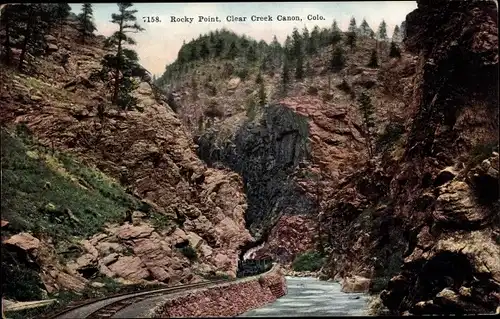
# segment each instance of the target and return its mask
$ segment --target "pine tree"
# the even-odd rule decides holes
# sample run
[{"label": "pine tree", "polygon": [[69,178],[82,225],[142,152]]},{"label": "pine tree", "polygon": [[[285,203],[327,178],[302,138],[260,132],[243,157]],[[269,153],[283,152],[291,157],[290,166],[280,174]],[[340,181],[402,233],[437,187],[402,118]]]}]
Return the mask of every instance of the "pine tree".
[{"label": "pine tree", "polygon": [[233,41],[230,45],[229,49],[226,55],[226,58],[231,60],[235,59],[239,52],[235,41]]},{"label": "pine tree", "polygon": [[214,49],[214,53],[215,57],[219,57],[221,56],[224,49],[224,41],[222,37],[220,35],[215,41]]},{"label": "pine tree", "polygon": [[0,33],[4,33],[4,41],[2,44],[0,54],[2,58],[2,61],[9,65],[12,59],[12,46],[11,37],[15,35],[15,31],[14,27],[16,24],[16,14],[18,13],[15,9],[16,5],[9,5],[2,8],[0,19]]},{"label": "pine tree", "polygon": [[404,21],[401,23],[400,30],[401,40],[403,41],[406,37],[407,36],[406,25],[406,21]]},{"label": "pine tree", "polygon": [[364,91],[360,96],[358,100],[358,106],[362,116],[364,129],[364,133],[366,142],[366,145],[369,157],[372,158],[373,156],[373,152],[372,139],[374,132],[375,125],[374,116],[374,108],[372,104],[370,96]]},{"label": "pine tree", "polygon": [[60,30],[61,34],[63,30],[63,26],[65,21],[69,15],[71,10],[71,8],[68,3],[58,3],[56,4],[55,5],[55,18],[60,28]]},{"label": "pine tree", "polygon": [[307,54],[312,55],[317,53],[320,30],[318,26],[316,25],[313,29],[309,38],[306,49]]},{"label": "pine tree", "polygon": [[345,56],[341,46],[337,45],[333,51],[330,63],[330,70],[333,72],[337,72],[341,70],[341,69],[345,67]]},{"label": "pine tree", "polygon": [[331,37],[331,44],[335,45],[336,44],[342,39],[341,32],[341,31],[337,24],[336,20],[335,19],[332,26]]},{"label": "pine tree", "polygon": [[401,57],[401,52],[399,48],[395,42],[391,42],[390,46],[390,50],[389,55],[391,57],[397,57],[397,58]]},{"label": "pine tree", "polygon": [[5,60],[10,61],[11,55],[11,49],[15,42],[21,50],[18,67],[19,71],[23,71],[24,64],[28,53],[35,57],[40,55],[45,52],[46,42],[45,38],[54,22],[54,5],[50,4],[32,3],[26,4],[10,4],[4,8],[1,20],[5,24],[2,28],[7,36],[4,43],[5,56]]},{"label": "pine tree", "polygon": [[246,56],[247,60],[248,61],[252,63],[258,60],[258,58],[255,46],[254,45],[250,45],[248,48]]},{"label": "pine tree", "polygon": [[248,48],[250,44],[250,42],[245,35],[243,35],[241,40],[240,43],[240,47],[244,50]]},{"label": "pine tree", "polygon": [[273,39],[269,48],[271,56],[274,66],[280,67],[282,62],[283,54],[283,49],[281,45],[278,41],[276,36],[274,35]]},{"label": "pine tree", "polygon": [[290,61],[294,60],[293,59],[293,44],[292,40],[290,36],[287,36],[287,37],[284,44],[285,58]]},{"label": "pine tree", "polygon": [[296,62],[296,67],[295,78],[299,80],[303,79],[304,75],[304,56],[302,53],[297,57]]},{"label": "pine tree", "polygon": [[360,36],[365,37],[370,37],[370,36],[373,32],[373,31],[365,19],[364,18],[362,22],[360,25]]},{"label": "pine tree", "polygon": [[398,25],[396,25],[393,32],[392,39],[393,42],[400,42],[402,41],[400,29]]},{"label": "pine tree", "polygon": [[350,21],[349,27],[348,28],[348,32],[351,33],[356,33],[358,31],[357,27],[356,20],[353,16]]},{"label": "pine tree", "polygon": [[290,73],[289,67],[289,63],[287,58],[285,56],[284,60],[282,74],[282,83],[284,88],[286,89],[290,81],[290,76],[289,71]]},{"label": "pine tree", "polygon": [[350,48],[352,51],[356,45],[357,39],[357,37],[356,32],[348,32],[347,35],[346,43]]},{"label": "pine tree", "polygon": [[206,41],[202,41],[200,48],[200,55],[201,59],[205,60],[205,59],[209,58],[210,54],[210,52],[207,44]]},{"label": "pine tree", "polygon": [[293,58],[295,59],[302,55],[302,42],[303,44],[302,38],[297,28],[294,28],[293,32],[292,33],[292,41]]},{"label": "pine tree", "polygon": [[189,48],[189,60],[190,62],[195,61],[198,59],[199,55],[198,48],[196,44],[197,43],[192,43],[188,46]]},{"label": "pine tree", "polygon": [[133,68],[137,66],[138,57],[136,52],[130,49],[125,49],[123,44],[134,45],[136,42],[127,33],[144,31],[144,29],[137,24],[135,14],[137,10],[129,9],[134,5],[131,3],[118,3],[119,13],[113,13],[111,22],[118,25],[118,30],[112,35],[106,39],[106,47],[116,50],[116,54],[113,56],[108,55],[103,62],[104,66],[114,69],[114,82],[113,95],[112,99],[113,103],[120,106],[124,109],[129,109],[134,106],[136,101],[129,94],[134,88],[133,78],[129,74]]},{"label": "pine tree", "polygon": [[383,41],[387,40],[387,26],[384,20],[383,19],[379,26],[378,31],[378,36],[379,40]]},{"label": "pine tree", "polygon": [[310,40],[310,36],[309,31],[307,28],[308,27],[304,27],[302,35],[302,42],[306,49],[307,51],[307,44],[308,44]]},{"label": "pine tree", "polygon": [[80,33],[81,41],[85,46],[85,39],[92,36],[94,31],[96,31],[96,27],[93,21],[93,9],[91,3],[84,3],[82,6],[81,13],[77,16],[78,22],[78,30]]},{"label": "pine tree", "polygon": [[379,66],[378,61],[377,52],[376,50],[372,50],[370,60],[367,66],[373,68],[377,68]]}]

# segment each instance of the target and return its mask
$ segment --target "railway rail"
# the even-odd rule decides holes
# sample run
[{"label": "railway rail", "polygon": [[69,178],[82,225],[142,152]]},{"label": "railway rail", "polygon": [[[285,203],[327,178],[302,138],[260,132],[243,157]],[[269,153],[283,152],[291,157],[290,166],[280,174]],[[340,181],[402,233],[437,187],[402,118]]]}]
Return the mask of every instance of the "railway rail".
[{"label": "railway rail", "polygon": [[122,310],[136,303],[152,298],[190,290],[200,288],[204,288],[223,283],[232,282],[260,275],[271,270],[274,264],[270,260],[260,261],[248,260],[239,264],[238,276],[234,279],[227,279],[213,280],[190,284],[181,285],[147,291],[127,293],[123,293],[97,299],[86,300],[77,304],[73,304],[55,313],[43,317],[46,319],[71,319],[76,318],[95,319],[110,318]]},{"label": "railway rail", "polygon": [[132,304],[153,297],[170,294],[178,292],[186,291],[197,288],[202,288],[222,283],[234,281],[234,279],[223,279],[225,280],[207,281],[198,283],[182,285],[142,292],[124,293],[97,299],[88,300],[84,302],[69,307],[44,318],[49,319],[84,318],[86,319],[109,318],[122,309],[127,307]]}]

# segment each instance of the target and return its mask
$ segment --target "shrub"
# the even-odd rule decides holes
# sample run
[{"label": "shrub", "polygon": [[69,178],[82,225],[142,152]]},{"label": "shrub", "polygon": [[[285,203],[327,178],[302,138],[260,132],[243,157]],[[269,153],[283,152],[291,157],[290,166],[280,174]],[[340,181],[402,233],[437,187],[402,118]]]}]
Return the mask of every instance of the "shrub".
[{"label": "shrub", "polygon": [[318,88],[315,86],[309,86],[307,90],[307,93],[310,95],[317,95],[318,93]]},{"label": "shrub", "polygon": [[369,63],[367,65],[368,67],[373,68],[377,68],[379,66],[378,61],[377,51],[376,50],[372,50]]},{"label": "shrub", "polygon": [[248,78],[249,72],[247,68],[240,68],[235,71],[235,75],[239,77],[242,81],[244,81]]},{"label": "shrub", "polygon": [[292,265],[293,270],[298,271],[316,271],[320,269],[323,265],[324,261],[324,256],[320,253],[316,251],[309,251],[297,256],[293,262]]},{"label": "shrub", "polygon": [[189,259],[189,260],[194,261],[198,259],[197,253],[195,249],[189,245],[181,248],[179,248],[179,249],[182,254]]},{"label": "shrub", "polygon": [[223,106],[219,105],[218,101],[215,99],[211,99],[209,102],[208,108],[205,110],[204,115],[208,117],[223,117],[224,115],[224,111]]},{"label": "shrub", "polygon": [[338,85],[337,84],[337,88],[349,94],[354,91],[352,89],[352,88],[348,82],[344,79],[343,79],[342,83]]},{"label": "shrub", "polygon": [[3,296],[12,299],[19,301],[42,300],[42,290],[40,289],[43,285],[40,277],[36,270],[30,268],[30,266],[24,264],[22,258],[19,258],[15,252],[8,250],[2,243],[2,262],[1,271],[3,280],[2,281],[2,286]]}]

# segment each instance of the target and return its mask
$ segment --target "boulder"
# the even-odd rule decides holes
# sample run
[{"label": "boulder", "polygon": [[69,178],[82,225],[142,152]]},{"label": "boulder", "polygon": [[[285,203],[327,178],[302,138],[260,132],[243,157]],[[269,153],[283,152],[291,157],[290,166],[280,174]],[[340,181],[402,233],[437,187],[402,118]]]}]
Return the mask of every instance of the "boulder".
[{"label": "boulder", "polygon": [[47,53],[51,53],[55,52],[59,50],[59,48],[56,44],[52,43],[48,43],[47,46],[47,50],[46,48]]},{"label": "boulder", "polygon": [[57,43],[57,38],[55,36],[48,34],[50,35],[46,35],[45,38],[46,42],[49,43]]},{"label": "boulder", "polygon": [[187,232],[187,238],[190,244],[190,246],[194,248],[195,249],[199,248],[203,241],[203,239],[195,233],[191,232]]},{"label": "boulder", "polygon": [[122,252],[125,248],[118,243],[106,242],[101,242],[97,244],[97,249],[100,255],[102,256],[106,256],[111,254],[115,252]]},{"label": "boulder", "polygon": [[27,233],[20,233],[15,235],[14,235],[5,241],[3,242],[6,244],[12,245],[17,247],[25,251],[30,252],[36,252],[40,247],[40,240],[32,236],[31,234]]},{"label": "boulder", "polygon": [[116,261],[119,257],[120,256],[116,253],[111,253],[113,254],[108,255],[103,258],[99,260],[99,264],[101,264],[105,266],[107,266],[112,263]]},{"label": "boulder", "polygon": [[139,257],[125,256],[121,256],[115,263],[111,264],[108,268],[114,273],[118,276],[130,280],[137,280],[146,279],[149,275],[149,271],[145,268],[143,263]]},{"label": "boulder", "polygon": [[150,236],[151,234],[154,230],[154,228],[149,225],[144,225],[136,226],[128,224],[124,224],[126,225],[121,226],[119,231],[118,233],[118,237],[125,240],[132,239],[142,238]]},{"label": "boulder", "polygon": [[359,276],[353,275],[355,276],[344,278],[343,282],[342,283],[342,292],[351,293],[357,293],[368,292],[370,287],[371,281],[370,279]]},{"label": "boulder", "polygon": [[460,225],[465,226],[482,222],[488,216],[487,211],[478,206],[475,200],[475,197],[469,186],[465,182],[457,181],[453,181],[439,187],[439,195],[436,201],[436,207],[433,216],[437,222],[442,223]]},{"label": "boulder", "polygon": [[134,211],[132,214],[132,224],[135,226],[139,226],[142,221],[143,218],[146,217],[146,214],[142,212],[138,211]]},{"label": "boulder", "polygon": [[241,81],[242,80],[238,77],[233,77],[235,78],[231,78],[228,82],[228,88],[229,90],[233,90],[237,88],[239,85]]}]

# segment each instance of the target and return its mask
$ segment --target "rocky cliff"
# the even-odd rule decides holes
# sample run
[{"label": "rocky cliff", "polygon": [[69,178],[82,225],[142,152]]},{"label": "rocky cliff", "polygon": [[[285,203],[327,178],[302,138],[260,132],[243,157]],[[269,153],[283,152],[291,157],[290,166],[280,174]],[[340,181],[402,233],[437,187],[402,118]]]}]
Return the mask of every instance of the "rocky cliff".
[{"label": "rocky cliff", "polygon": [[[214,94],[210,89],[198,86],[195,91],[188,83],[182,87],[182,93],[177,102],[179,113],[195,135],[199,156],[213,167],[225,166],[239,173],[243,178],[248,201],[246,220],[250,230],[258,240],[267,242],[256,256],[271,256],[285,263],[290,263],[298,254],[317,247],[322,221],[318,226],[319,214],[322,210],[322,202],[332,194],[340,180],[361,165],[366,157],[366,149],[356,97],[363,91],[369,92],[375,105],[377,127],[381,135],[389,123],[400,123],[404,118],[403,102],[409,98],[409,85],[415,70],[415,61],[412,54],[404,54],[400,59],[388,58],[388,45],[380,46],[380,68],[369,68],[365,66],[375,40],[362,39],[356,49],[346,55],[347,67],[339,73],[329,74],[325,71],[331,52],[327,49],[309,58],[310,72],[305,81],[293,81],[284,98],[280,94],[280,74],[262,73],[270,101],[266,106],[256,108],[253,112],[244,110],[248,98],[254,96],[258,89],[251,74],[243,80],[236,76],[227,80],[217,79],[211,65],[201,70],[212,87],[231,87],[231,91],[220,89]],[[224,108],[224,112],[210,121],[211,125],[191,126],[193,116],[191,95],[206,100],[207,105],[216,104]],[[393,142],[390,138],[377,143],[384,149]],[[186,80],[200,72],[186,75]]]},{"label": "rocky cliff", "polygon": [[[136,79],[140,85],[134,93],[143,112],[117,110],[108,103],[109,92],[104,84],[91,75],[100,68],[100,60],[106,52],[102,48],[102,38],[98,37],[93,43],[82,45],[73,41],[77,36],[74,22],[70,21],[61,34],[48,35],[51,50],[42,58],[35,61],[30,75],[19,74],[8,68],[2,69],[0,83],[2,89],[0,106],[2,123],[2,138],[16,138],[15,128],[24,127],[41,155],[45,149],[49,155],[35,157],[42,160],[41,166],[68,178],[64,182],[68,193],[80,187],[90,192],[94,188],[81,178],[73,178],[63,164],[52,166],[43,158],[54,158],[58,152],[71,155],[84,165],[82,170],[92,170],[104,175],[99,181],[109,181],[127,190],[123,197],[142,204],[124,205],[112,220],[104,218],[109,212],[97,204],[94,208],[75,210],[73,203],[61,203],[57,210],[71,209],[71,214],[78,220],[100,221],[93,233],[84,226],[77,226],[77,237],[53,239],[50,230],[31,229],[23,218],[32,208],[17,210],[22,188],[17,192],[3,193],[2,197],[11,196],[1,208],[8,213],[1,215],[8,227],[2,233],[6,249],[18,249],[28,253],[37,265],[48,293],[60,289],[82,289],[94,274],[134,281],[153,280],[169,284],[196,281],[217,271],[235,277],[241,246],[253,239],[245,227],[244,213],[247,205],[241,178],[233,172],[209,168],[197,157],[192,139],[175,114],[159,95],[146,77]],[[76,244],[77,255],[63,261],[56,261],[56,249],[69,240]],[[43,186],[43,179],[34,184],[29,194],[44,194],[53,191],[62,192],[59,185]],[[70,218],[57,220],[47,226],[65,229],[79,224]],[[12,163],[12,187],[19,187],[14,176],[23,173],[21,164]],[[62,51],[70,54],[69,63],[63,68],[60,62]],[[29,218],[35,218],[40,210],[35,207]],[[3,149],[3,156],[13,155],[11,149]],[[117,202],[106,189],[105,197]]]},{"label": "rocky cliff", "polygon": [[391,311],[402,313],[408,311],[415,314],[436,313],[482,313],[493,312],[499,303],[500,225],[498,194],[498,60],[497,7],[491,2],[418,1],[418,8],[407,16],[406,48],[418,56],[411,97],[407,102],[407,114],[405,126],[409,129],[404,141],[402,156],[395,158],[386,152],[362,171],[347,178],[328,205],[329,236],[333,249],[327,268],[330,276],[342,276],[359,275],[373,278],[371,289],[377,290],[385,287],[387,280],[391,278],[380,297]]}]

